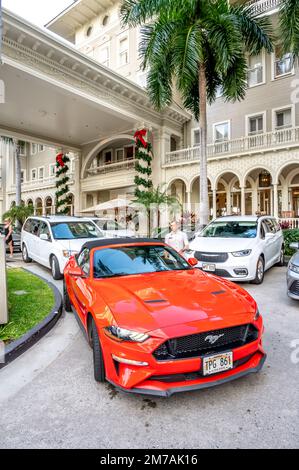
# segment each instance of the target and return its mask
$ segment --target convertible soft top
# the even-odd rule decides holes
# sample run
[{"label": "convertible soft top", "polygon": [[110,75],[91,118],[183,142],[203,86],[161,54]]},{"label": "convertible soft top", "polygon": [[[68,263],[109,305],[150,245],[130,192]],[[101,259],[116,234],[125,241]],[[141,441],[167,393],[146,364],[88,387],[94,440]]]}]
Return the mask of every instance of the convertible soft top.
[{"label": "convertible soft top", "polygon": [[119,245],[128,244],[137,245],[140,243],[147,243],[164,244],[164,242],[158,239],[152,238],[106,238],[102,239],[97,239],[87,242],[83,245],[81,250],[86,249],[84,248],[90,249],[114,245]]}]

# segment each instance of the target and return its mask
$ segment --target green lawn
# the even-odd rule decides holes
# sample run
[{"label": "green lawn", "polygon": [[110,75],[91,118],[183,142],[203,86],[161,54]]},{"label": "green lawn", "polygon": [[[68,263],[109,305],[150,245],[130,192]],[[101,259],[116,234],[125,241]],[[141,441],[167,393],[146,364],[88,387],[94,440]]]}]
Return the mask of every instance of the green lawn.
[{"label": "green lawn", "polygon": [[17,339],[41,321],[45,317],[49,314],[54,304],[54,296],[51,288],[45,282],[33,275],[21,269],[7,269],[8,291],[8,296],[10,320],[9,324],[0,327],[0,340],[5,341],[11,341]]}]

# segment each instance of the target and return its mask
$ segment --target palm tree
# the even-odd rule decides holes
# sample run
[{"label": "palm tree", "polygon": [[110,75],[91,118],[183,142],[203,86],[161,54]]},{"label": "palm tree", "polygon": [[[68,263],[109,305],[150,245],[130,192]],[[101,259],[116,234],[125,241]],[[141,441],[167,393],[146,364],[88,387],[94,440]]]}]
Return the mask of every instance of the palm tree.
[{"label": "palm tree", "polygon": [[140,52],[143,70],[148,69],[148,92],[153,105],[159,110],[171,104],[174,85],[180,93],[184,107],[191,112],[196,120],[200,122],[200,207],[199,214],[201,225],[207,225],[209,217],[209,208],[207,170],[207,105],[215,100],[217,91],[221,86],[223,98],[228,101],[242,100],[245,96],[247,83],[247,54],[258,54],[263,48],[272,53],[272,29],[268,17],[257,18],[251,5],[230,5],[229,0],[122,0],[121,15],[123,25],[134,27],[141,25],[141,37]]},{"label": "palm tree", "polygon": [[3,136],[1,138],[3,143],[12,147],[15,161],[15,169],[16,191],[16,196],[15,200],[16,206],[20,207],[21,205],[21,171],[20,150],[20,141],[17,140],[9,137]]},{"label": "palm tree", "polygon": [[284,0],[281,4],[279,14],[280,32],[280,36],[282,39],[282,49],[284,54],[289,53],[293,54],[295,56],[299,56],[299,0]]}]

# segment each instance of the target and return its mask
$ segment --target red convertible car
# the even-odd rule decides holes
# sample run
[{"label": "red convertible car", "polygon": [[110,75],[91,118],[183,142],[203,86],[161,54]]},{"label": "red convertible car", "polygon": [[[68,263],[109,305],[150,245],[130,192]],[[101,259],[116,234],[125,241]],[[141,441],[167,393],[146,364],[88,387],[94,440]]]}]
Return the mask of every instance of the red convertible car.
[{"label": "red convertible car", "polygon": [[259,371],[263,365],[266,357],[262,344],[263,322],[255,301],[244,289],[230,282],[194,268],[192,259],[188,262],[174,250],[162,242],[149,239],[104,239],[87,242],[77,256],[70,259],[65,269],[64,298],[66,311],[75,311],[93,350],[95,379],[100,382],[107,380],[118,388],[128,392],[165,396],[178,392],[200,389],[220,384]]}]

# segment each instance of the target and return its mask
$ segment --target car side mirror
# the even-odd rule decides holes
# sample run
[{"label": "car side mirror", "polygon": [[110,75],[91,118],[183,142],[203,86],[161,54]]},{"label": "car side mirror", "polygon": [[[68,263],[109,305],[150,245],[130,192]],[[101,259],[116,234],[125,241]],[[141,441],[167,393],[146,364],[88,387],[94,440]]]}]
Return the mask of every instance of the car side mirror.
[{"label": "car side mirror", "polygon": [[49,238],[47,234],[43,233],[41,233],[39,238],[44,241],[49,241]]},{"label": "car side mirror", "polygon": [[194,267],[198,264],[198,260],[196,258],[192,257],[188,259],[188,262],[190,266]]},{"label": "car side mirror", "polygon": [[74,266],[68,270],[68,274],[73,277],[82,277],[80,278],[86,277],[84,273],[80,267],[78,266]]},{"label": "car side mirror", "polygon": [[265,239],[269,239],[269,240],[273,238],[274,236],[274,234],[270,232],[269,232],[265,234]]},{"label": "car side mirror", "polygon": [[294,242],[290,243],[289,247],[294,250],[299,250],[299,242]]}]

